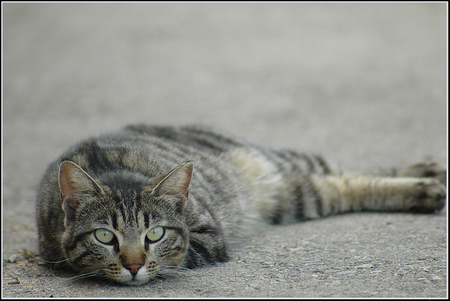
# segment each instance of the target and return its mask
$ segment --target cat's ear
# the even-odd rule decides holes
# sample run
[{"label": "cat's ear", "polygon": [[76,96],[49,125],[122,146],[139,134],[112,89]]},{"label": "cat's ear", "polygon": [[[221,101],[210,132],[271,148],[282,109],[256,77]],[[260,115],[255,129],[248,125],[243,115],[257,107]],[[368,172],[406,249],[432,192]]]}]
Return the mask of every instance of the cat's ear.
[{"label": "cat's ear", "polygon": [[68,219],[71,219],[79,205],[79,201],[84,196],[100,195],[104,194],[103,190],[98,183],[79,166],[71,161],[64,161],[60,164],[59,175],[59,185],[61,193],[62,203],[63,210],[64,210]]},{"label": "cat's ear", "polygon": [[186,205],[187,200],[188,196],[188,189],[192,178],[193,168],[193,161],[186,161],[181,164],[167,174],[161,177],[157,178],[157,183],[152,190],[151,194],[159,196],[166,195],[174,196],[176,201],[177,210],[181,213],[183,212]]}]

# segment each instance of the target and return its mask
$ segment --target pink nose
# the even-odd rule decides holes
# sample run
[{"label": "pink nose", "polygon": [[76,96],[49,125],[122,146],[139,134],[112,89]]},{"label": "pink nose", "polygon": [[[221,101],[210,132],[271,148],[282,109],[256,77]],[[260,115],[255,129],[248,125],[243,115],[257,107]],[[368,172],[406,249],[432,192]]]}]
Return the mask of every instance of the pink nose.
[{"label": "pink nose", "polygon": [[128,265],[124,267],[129,270],[134,277],[137,273],[140,267],[141,269],[142,265]]}]

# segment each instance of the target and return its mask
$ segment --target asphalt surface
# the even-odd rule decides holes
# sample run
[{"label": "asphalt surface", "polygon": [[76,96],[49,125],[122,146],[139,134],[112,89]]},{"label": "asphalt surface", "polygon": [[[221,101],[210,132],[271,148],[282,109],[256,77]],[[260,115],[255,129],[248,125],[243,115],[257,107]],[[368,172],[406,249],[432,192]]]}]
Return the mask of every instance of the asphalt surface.
[{"label": "asphalt surface", "polygon": [[342,215],[320,220],[270,228],[233,251],[231,262],[178,274],[138,287],[127,287],[84,279],[73,279],[72,274],[48,270],[36,256],[35,193],[46,166],[70,145],[83,138],[116,129],[130,123],[169,124],[203,123],[216,126],[268,146],[318,152],[343,167],[358,169],[404,165],[431,159],[447,165],[447,3],[352,4],[252,3],[43,4],[2,2],[3,24],[3,69],[2,256],[2,297],[356,297],[400,297],[447,298],[447,210],[431,215],[365,213]]}]

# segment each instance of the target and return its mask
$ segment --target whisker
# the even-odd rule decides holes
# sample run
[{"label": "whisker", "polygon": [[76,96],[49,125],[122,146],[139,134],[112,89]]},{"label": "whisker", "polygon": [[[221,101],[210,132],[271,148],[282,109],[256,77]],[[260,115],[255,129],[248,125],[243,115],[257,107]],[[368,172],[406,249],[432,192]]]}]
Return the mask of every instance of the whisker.
[{"label": "whisker", "polygon": [[76,280],[89,278],[94,277],[98,277],[102,278],[101,271],[96,270],[98,271],[94,271],[86,273],[81,273],[71,277],[65,279],[65,281],[74,281]]},{"label": "whisker", "polygon": [[45,260],[41,258],[41,261],[47,264],[58,264],[66,262],[70,261],[68,260],[70,259],[66,259],[68,258],[62,260],[56,261],[51,261]]},{"label": "whisker", "polygon": [[175,277],[181,275],[185,275],[191,273],[193,273],[192,269],[176,266],[161,266],[161,268],[158,274],[154,276],[157,278],[162,278]]}]

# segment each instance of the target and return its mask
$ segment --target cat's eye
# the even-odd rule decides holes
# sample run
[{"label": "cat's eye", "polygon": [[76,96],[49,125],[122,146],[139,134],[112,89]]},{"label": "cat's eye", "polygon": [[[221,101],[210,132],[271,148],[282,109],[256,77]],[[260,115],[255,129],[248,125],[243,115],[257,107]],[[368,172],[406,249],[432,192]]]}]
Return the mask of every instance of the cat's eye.
[{"label": "cat's eye", "polygon": [[150,243],[154,243],[158,241],[163,237],[165,233],[165,229],[163,227],[159,227],[159,226],[148,231],[146,236]]},{"label": "cat's eye", "polygon": [[98,241],[105,244],[113,244],[115,240],[115,236],[111,231],[104,229],[97,229],[94,233],[95,236]]}]

